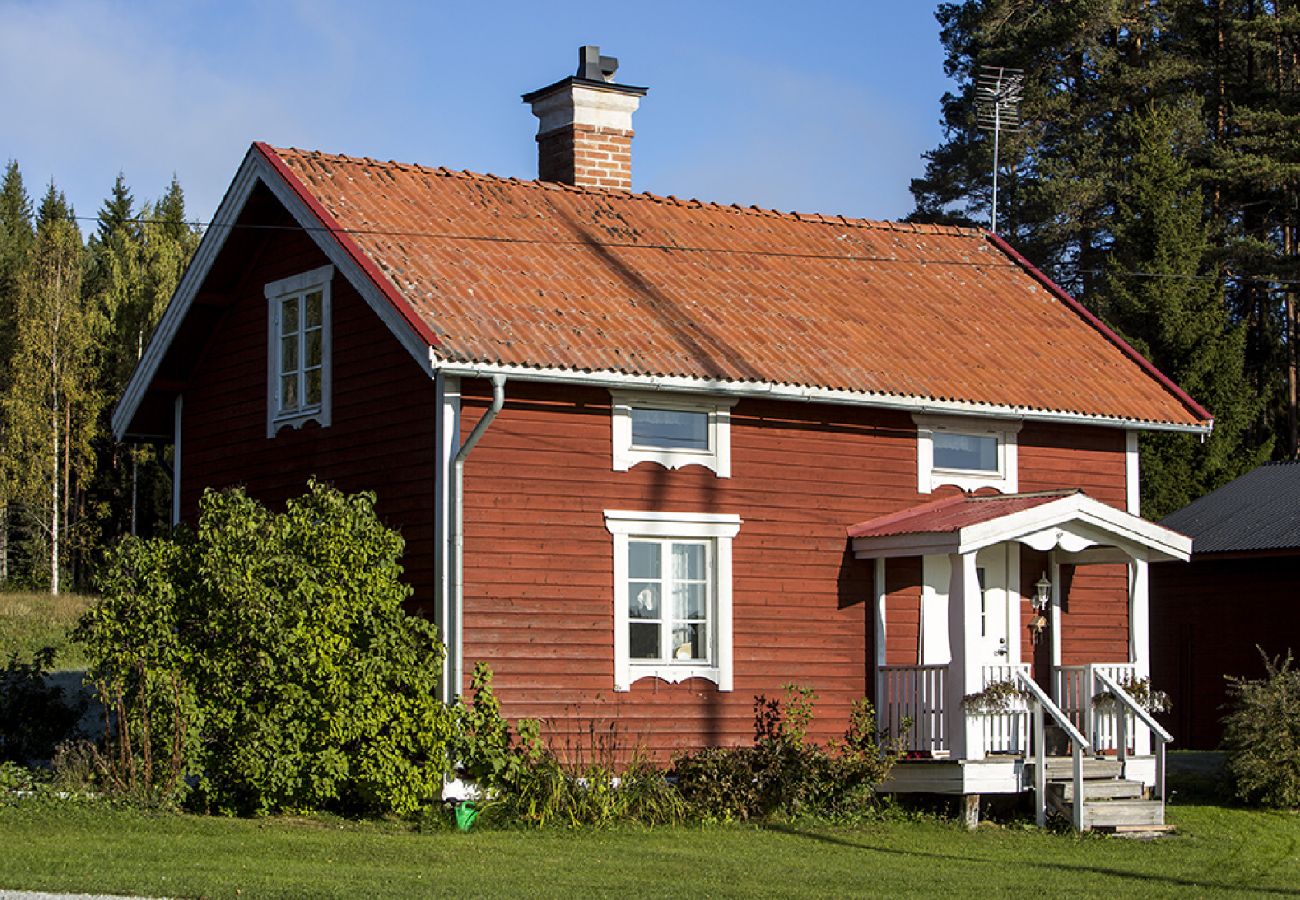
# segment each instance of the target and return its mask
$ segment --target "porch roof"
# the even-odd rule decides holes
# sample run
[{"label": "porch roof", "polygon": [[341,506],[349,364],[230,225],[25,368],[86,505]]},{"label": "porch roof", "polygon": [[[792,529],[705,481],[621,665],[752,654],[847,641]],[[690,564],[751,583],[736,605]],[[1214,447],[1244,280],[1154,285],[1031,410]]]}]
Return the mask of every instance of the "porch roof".
[{"label": "porch roof", "polygon": [[1105,550],[1118,550],[1122,556],[1157,561],[1188,560],[1191,549],[1191,538],[1095,500],[1080,490],[1062,490],[1030,493],[987,495],[959,494],[852,525],[848,529],[856,558],[880,558],[973,552],[994,544],[1015,540],[1038,550],[1061,550],[1074,561],[1105,561],[1114,557]]}]

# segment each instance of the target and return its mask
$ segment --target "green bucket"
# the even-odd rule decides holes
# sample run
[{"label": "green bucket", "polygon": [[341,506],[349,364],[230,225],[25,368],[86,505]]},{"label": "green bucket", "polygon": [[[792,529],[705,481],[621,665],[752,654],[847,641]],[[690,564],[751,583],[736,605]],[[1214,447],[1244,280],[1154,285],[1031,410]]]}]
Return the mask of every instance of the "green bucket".
[{"label": "green bucket", "polygon": [[454,807],[456,825],[459,831],[464,832],[468,832],[473,825],[478,815],[478,811],[474,803],[470,802],[461,802]]}]

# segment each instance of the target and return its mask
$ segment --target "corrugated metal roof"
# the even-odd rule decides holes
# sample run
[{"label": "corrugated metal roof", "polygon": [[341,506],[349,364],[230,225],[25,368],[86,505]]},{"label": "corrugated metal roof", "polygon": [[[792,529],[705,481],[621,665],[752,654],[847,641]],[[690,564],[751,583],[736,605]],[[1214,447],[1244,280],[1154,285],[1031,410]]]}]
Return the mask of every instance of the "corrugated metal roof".
[{"label": "corrugated metal roof", "polygon": [[437,343],[436,354],[447,361],[763,383],[1020,408],[1182,426],[1203,424],[1205,413],[1133,358],[1129,349],[1063,300],[981,230],[776,213],[616,191],[604,191],[293,150],[268,150],[387,279]]},{"label": "corrugated metal roof", "polygon": [[1193,554],[1290,549],[1300,549],[1300,460],[1265,464],[1164,518],[1160,524],[1193,537]]},{"label": "corrugated metal roof", "polygon": [[937,500],[850,526],[848,536],[852,538],[879,537],[912,534],[939,534],[956,532],[960,529],[1047,504],[1079,492],[1074,490],[1062,490],[1019,494],[997,495],[977,495],[963,494]]}]

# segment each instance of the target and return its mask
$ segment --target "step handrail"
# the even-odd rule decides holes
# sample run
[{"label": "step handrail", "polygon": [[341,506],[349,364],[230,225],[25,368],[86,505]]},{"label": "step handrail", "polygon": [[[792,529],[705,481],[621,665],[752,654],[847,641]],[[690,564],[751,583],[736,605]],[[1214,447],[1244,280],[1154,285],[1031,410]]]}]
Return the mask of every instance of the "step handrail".
[{"label": "step handrail", "polygon": [[1065,733],[1072,743],[1072,777],[1074,792],[1074,801],[1072,805],[1072,825],[1076,831],[1083,831],[1084,794],[1083,789],[1083,753],[1090,748],[1090,744],[1059,708],[1025,670],[1014,672],[1015,679],[1025,690],[1034,702],[1035,786],[1036,802],[1036,820],[1039,827],[1045,827],[1047,814],[1046,787],[1046,765],[1044,711],[1048,714]]},{"label": "step handrail", "polygon": [[[1165,744],[1173,740],[1172,734],[1156,721],[1149,711],[1144,708],[1113,679],[1103,671],[1095,670],[1094,677],[1118,702],[1149,728],[1155,740],[1154,754],[1155,758],[1155,782],[1153,789],[1155,797],[1163,806],[1165,799]],[[1127,716],[1121,711],[1117,717],[1117,754],[1127,773]]]}]

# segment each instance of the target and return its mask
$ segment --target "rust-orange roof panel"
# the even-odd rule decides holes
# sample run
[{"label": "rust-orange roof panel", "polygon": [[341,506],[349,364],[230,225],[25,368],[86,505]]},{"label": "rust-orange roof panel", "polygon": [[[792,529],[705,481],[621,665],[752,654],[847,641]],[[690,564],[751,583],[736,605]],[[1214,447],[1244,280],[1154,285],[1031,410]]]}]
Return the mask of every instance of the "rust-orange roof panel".
[{"label": "rust-orange roof panel", "polygon": [[991,495],[960,494],[922,504],[850,526],[847,535],[852,538],[881,537],[914,534],[934,534],[949,533],[1059,500],[1077,492],[1071,489],[1023,494]]},{"label": "rust-orange roof panel", "polygon": [[615,191],[592,190],[295,150],[266,148],[391,284],[448,361],[757,382],[1001,406],[1183,426],[1202,424],[1208,415],[981,230],[778,213]]}]

